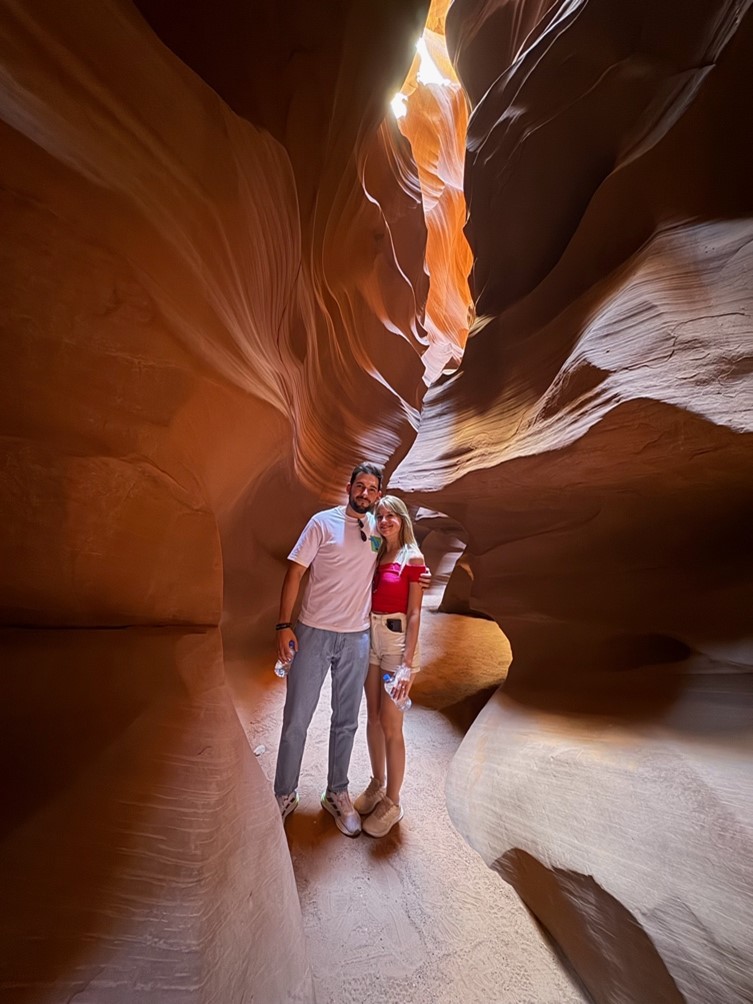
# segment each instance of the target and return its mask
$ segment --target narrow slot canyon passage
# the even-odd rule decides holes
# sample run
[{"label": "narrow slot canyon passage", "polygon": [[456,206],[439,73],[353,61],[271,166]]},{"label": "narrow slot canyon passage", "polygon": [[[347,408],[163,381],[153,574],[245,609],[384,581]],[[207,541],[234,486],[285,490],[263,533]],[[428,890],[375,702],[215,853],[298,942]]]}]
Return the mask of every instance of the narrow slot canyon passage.
[{"label": "narrow slot canyon passage", "polygon": [[[413,689],[414,706],[405,714],[407,769],[403,794],[404,818],[386,837],[374,839],[363,833],[355,839],[342,835],[319,802],[326,783],[331,689],[328,678],[310,728],[299,789],[302,801],[285,825],[309,949],[317,1004],[358,1000],[368,1004],[450,1004],[485,1001],[500,1004],[583,1004],[587,999],[516,894],[491,871],[452,826],[446,806],[445,784],[450,761],[484,695],[503,679],[510,660],[509,645],[494,621],[436,612],[440,589],[434,586],[424,602],[421,635],[423,670]],[[245,657],[234,652],[233,638],[225,636],[227,672],[240,721],[271,788],[286,685],[272,674],[271,658]],[[351,762],[350,791],[355,795],[370,778],[363,703]]]},{"label": "narrow slot canyon passage", "polygon": [[[478,1004],[749,1004],[753,999],[753,479],[753,10],[753,0],[577,0],[338,0],[334,3],[227,0],[71,0],[70,4],[0,0],[0,765],[0,1004]],[[434,581],[422,615],[423,668],[406,721],[405,817],[384,839],[346,838],[318,803],[326,778],[330,684],[325,685],[304,754],[300,805],[283,827],[272,787],[285,688],[272,673],[275,625],[291,630],[279,596],[289,550],[313,513],[343,504],[347,475],[364,459],[385,470],[385,486],[411,509]],[[369,779],[363,707],[349,777],[353,796]],[[350,557],[368,585],[378,541],[361,527]]]}]

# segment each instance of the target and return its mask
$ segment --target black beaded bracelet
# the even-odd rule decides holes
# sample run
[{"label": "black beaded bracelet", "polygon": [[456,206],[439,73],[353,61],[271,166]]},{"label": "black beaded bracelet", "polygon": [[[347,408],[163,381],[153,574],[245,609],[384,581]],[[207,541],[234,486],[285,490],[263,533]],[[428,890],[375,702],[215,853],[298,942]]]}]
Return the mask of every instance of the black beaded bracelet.
[{"label": "black beaded bracelet", "polygon": [[280,622],[275,625],[275,630],[278,631],[284,629],[292,628],[292,622]]}]

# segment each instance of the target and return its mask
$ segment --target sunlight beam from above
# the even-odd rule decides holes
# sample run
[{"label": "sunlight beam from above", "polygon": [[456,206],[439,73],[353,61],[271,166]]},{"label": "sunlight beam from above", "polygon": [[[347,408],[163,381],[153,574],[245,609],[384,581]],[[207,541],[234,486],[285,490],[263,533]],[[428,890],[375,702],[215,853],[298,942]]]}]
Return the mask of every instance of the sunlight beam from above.
[{"label": "sunlight beam from above", "polygon": [[415,45],[419,56],[420,64],[417,74],[417,78],[418,82],[426,85],[433,84],[448,86],[452,84],[451,80],[443,76],[441,72],[429,53],[425,40],[422,36]]},{"label": "sunlight beam from above", "polygon": [[393,113],[396,119],[402,118],[406,115],[407,109],[407,96],[401,92],[397,92],[391,100],[390,103]]}]

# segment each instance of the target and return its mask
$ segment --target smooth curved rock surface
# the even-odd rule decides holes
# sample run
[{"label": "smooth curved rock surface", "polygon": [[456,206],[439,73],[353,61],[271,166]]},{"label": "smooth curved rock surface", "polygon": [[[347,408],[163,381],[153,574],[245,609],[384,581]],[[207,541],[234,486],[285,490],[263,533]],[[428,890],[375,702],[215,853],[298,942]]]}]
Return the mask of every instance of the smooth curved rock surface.
[{"label": "smooth curved rock surface", "polygon": [[10,778],[4,789],[0,879],[2,883],[0,996],[7,1001],[86,1001],[116,1004],[137,1000],[174,1001],[239,1001],[255,999],[308,1002],[314,999],[296,889],[282,827],[277,824],[273,795],[249,749],[226,688],[219,631],[134,628],[128,630],[2,631],[3,669],[0,681],[4,708],[13,708],[13,718],[4,720],[0,745]]},{"label": "smooth curved rock surface", "polygon": [[[3,821],[3,991],[30,1000],[186,1000],[308,1000],[313,992],[290,865],[272,798],[246,747],[223,680],[219,614],[245,624],[244,645],[268,643],[283,556],[306,515],[321,502],[339,499],[355,456],[401,463],[391,484],[437,513],[467,549],[449,584],[444,609],[479,610],[496,619],[513,645],[508,682],[472,726],[447,785],[456,825],[536,912],[598,1001],[643,1000],[649,980],[663,1000],[748,1002],[751,988],[751,547],[751,89],[753,30],[750,4],[456,0],[447,13],[450,47],[472,105],[465,182],[476,313],[462,367],[424,395],[424,379],[458,357],[468,319],[447,223],[460,219],[458,133],[437,149],[425,129],[462,111],[460,89],[417,91],[425,116],[408,142],[384,111],[406,74],[427,2],[344,3],[313,17],[304,5],[223,3],[174,14],[161,0],[37,6],[6,0],[0,11],[0,172],[2,504],[3,740],[14,783]],[[424,264],[426,248],[442,251],[433,292]],[[446,4],[436,5],[429,28],[441,36]]]},{"label": "smooth curved rock surface", "polygon": [[392,481],[414,501],[459,522],[469,545],[450,582],[449,596],[495,618],[510,641],[514,658],[504,687],[480,715],[463,743],[447,782],[452,819],[487,861],[512,883],[560,945],[596,1001],[645,1001],[648,976],[656,979],[653,1000],[746,1002],[753,994],[749,929],[753,915],[753,740],[750,727],[753,669],[751,550],[753,393],[751,176],[753,153],[749,130],[753,19],[749,5],[646,5],[505,3],[458,0],[448,14],[448,41],[471,97],[466,184],[474,268],[471,283],[479,312],[459,371],[428,391],[416,440]]},{"label": "smooth curved rock surface", "polygon": [[433,3],[420,43],[420,47],[401,90],[405,113],[398,118],[398,128],[411,144],[427,232],[425,260],[432,276],[425,308],[425,324],[429,348],[423,357],[427,370],[426,383],[432,383],[446,367],[456,367],[462,357],[473,307],[468,283],[473,258],[463,231],[466,218],[466,206],[463,185],[464,152],[468,118],[467,100],[448,55],[445,38],[446,3]]},{"label": "smooth curved rock surface", "polygon": [[[414,433],[424,385],[425,230],[421,203],[393,181],[391,151],[379,128],[389,95],[405,75],[425,4],[343,5],[314,24],[304,10],[223,3],[206,9],[212,31],[199,31],[188,10],[170,21],[205,58],[199,67],[177,42],[173,53],[129,2],[30,5],[8,0],[0,8],[0,211],[2,222],[0,441],[0,620],[3,624],[2,729],[6,764],[15,780],[3,812],[2,995],[30,1001],[311,1001],[313,988],[290,859],[272,794],[248,749],[224,684],[220,616],[245,618],[248,644],[268,639],[284,556],[305,515],[341,493],[355,457],[402,454]],[[313,26],[319,43],[302,53],[300,41]],[[139,6],[158,29],[157,4]],[[417,173],[403,140],[404,170]]]}]

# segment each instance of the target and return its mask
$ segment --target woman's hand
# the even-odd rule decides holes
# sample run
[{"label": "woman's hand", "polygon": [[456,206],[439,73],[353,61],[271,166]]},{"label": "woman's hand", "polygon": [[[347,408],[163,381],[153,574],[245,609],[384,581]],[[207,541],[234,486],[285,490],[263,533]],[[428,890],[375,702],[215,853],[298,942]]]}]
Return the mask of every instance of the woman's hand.
[{"label": "woman's hand", "polygon": [[396,671],[392,695],[396,701],[400,701],[409,695],[413,680],[413,677],[410,671],[411,667],[405,663]]}]

